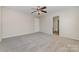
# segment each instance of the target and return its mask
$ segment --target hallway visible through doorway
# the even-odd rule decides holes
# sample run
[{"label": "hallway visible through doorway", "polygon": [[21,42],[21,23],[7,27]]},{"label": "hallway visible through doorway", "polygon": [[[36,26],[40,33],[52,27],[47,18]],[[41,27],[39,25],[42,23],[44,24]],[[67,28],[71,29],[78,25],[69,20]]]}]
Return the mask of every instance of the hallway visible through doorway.
[{"label": "hallway visible through doorway", "polygon": [[53,34],[58,35],[59,35],[59,16],[54,16],[53,19]]}]

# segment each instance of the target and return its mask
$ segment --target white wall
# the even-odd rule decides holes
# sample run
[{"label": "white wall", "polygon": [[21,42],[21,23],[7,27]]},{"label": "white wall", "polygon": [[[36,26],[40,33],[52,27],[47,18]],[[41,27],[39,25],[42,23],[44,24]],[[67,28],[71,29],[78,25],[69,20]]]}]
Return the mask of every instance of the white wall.
[{"label": "white wall", "polygon": [[42,32],[50,34],[52,34],[53,22],[53,16],[59,16],[60,20],[60,36],[67,37],[75,39],[79,39],[79,25],[78,27],[79,23],[79,11],[76,9],[70,9],[57,12],[53,13],[51,12],[50,14],[46,14],[46,15],[40,17],[40,19],[36,17],[33,17],[32,15],[20,12],[15,10],[4,8],[3,9],[3,16],[2,14],[3,18],[3,21],[2,19],[3,23],[2,26],[3,24],[3,36],[2,34],[3,38],[11,37],[19,35],[30,34],[30,33],[39,32],[39,31]]},{"label": "white wall", "polygon": [[1,6],[0,8],[0,42],[1,40]]},{"label": "white wall", "polygon": [[[32,15],[24,13],[14,10],[6,8],[3,8],[3,36],[2,34],[3,38],[12,37],[14,36],[27,34],[34,33],[36,31],[39,31],[39,28],[36,28],[37,27],[39,27],[35,25],[36,26],[35,28],[37,29],[35,30],[34,29],[34,19],[35,19]],[[35,22],[37,25],[36,21]],[[38,20],[37,21],[38,23]]]},{"label": "white wall", "polygon": [[40,23],[41,23],[40,29],[41,27],[41,32],[46,32],[44,33],[52,34],[53,22],[52,20],[53,16],[59,16],[60,24],[60,36],[65,37],[71,38],[74,39],[78,39],[79,41],[79,10],[74,8],[73,9],[69,9],[61,11],[54,13],[49,14],[44,16],[41,16],[43,17],[39,19],[41,19]]},{"label": "white wall", "polygon": [[34,32],[39,32],[40,30],[40,24],[39,23],[40,19],[37,17],[35,17],[34,20]]},{"label": "white wall", "polygon": [[45,15],[41,17],[40,18],[40,32],[49,33],[47,34],[52,34],[52,30],[53,26],[52,28],[53,24],[52,21],[53,23],[52,19],[54,19],[49,15]]}]

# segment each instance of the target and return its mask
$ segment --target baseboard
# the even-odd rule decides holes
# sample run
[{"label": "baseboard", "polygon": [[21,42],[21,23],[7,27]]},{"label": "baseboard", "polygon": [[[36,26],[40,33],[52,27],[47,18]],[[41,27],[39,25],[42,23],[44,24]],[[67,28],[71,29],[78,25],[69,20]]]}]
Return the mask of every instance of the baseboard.
[{"label": "baseboard", "polygon": [[32,32],[34,33],[30,33],[26,34],[27,33],[19,34],[13,35],[2,37],[2,39],[10,38],[13,37],[25,35],[28,35],[33,34],[38,32]]},{"label": "baseboard", "polygon": [[63,37],[75,40],[79,40],[79,38],[75,37],[69,36],[60,35],[60,37]]}]

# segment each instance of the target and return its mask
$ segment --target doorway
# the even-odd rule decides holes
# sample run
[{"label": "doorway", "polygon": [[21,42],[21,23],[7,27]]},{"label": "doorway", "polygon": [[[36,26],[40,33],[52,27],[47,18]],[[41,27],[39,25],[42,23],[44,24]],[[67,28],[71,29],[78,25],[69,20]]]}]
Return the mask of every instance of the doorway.
[{"label": "doorway", "polygon": [[59,35],[59,16],[54,16],[53,19],[53,34],[58,35]]}]

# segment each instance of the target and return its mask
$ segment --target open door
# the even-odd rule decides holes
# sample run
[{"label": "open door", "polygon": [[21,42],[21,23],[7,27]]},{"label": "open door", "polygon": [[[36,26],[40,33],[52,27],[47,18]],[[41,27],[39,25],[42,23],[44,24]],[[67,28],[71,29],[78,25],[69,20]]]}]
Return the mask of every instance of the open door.
[{"label": "open door", "polygon": [[59,35],[59,16],[54,16],[53,19],[53,34]]}]

